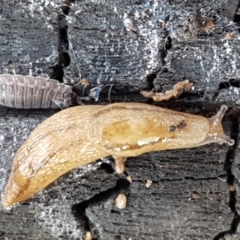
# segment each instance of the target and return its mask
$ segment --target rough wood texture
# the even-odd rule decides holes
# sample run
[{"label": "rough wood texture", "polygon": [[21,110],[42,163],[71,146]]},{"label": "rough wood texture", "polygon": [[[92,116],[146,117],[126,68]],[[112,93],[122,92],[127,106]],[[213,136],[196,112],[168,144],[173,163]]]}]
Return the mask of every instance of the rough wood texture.
[{"label": "rough wood texture", "polygon": [[[231,106],[239,105],[239,53],[238,12],[239,4],[238,0],[204,1],[176,1],[145,0],[133,1],[88,0],[76,1],[70,9],[71,1],[8,1],[2,0],[0,5],[1,9],[0,47],[1,51],[0,66],[0,73],[17,73],[25,75],[31,70],[33,75],[49,76],[68,83],[77,82],[84,77],[90,83],[83,95],[87,96],[90,89],[100,84],[113,84],[110,101],[148,101],[138,94],[141,89],[149,90],[153,88],[163,91],[169,89],[179,80],[188,79],[194,83],[194,90],[189,94],[184,95],[177,102],[164,103],[166,107],[211,116],[223,102]],[[129,185],[123,180],[126,176],[119,176],[113,173],[107,159],[82,169],[74,170],[28,201],[7,211],[0,207],[0,239],[81,239],[83,232],[90,229],[97,239],[169,239],[221,239],[220,232],[231,229],[230,233],[234,233],[238,225],[239,217],[237,213],[239,189],[239,148],[229,150],[224,146],[210,145],[200,148],[147,154],[126,161],[127,172],[132,176],[133,182]],[[14,153],[35,126],[53,113],[53,111],[23,111],[0,108],[0,192],[2,193],[8,177]],[[233,115],[234,109],[224,120],[226,130],[237,139],[239,130],[238,115]],[[119,211],[114,204],[114,197],[121,191],[128,195],[128,207]],[[198,26],[204,25],[204,16],[211,17],[216,28],[198,32]],[[108,86],[100,94],[99,103],[107,103],[109,95]],[[240,234],[226,235],[224,239],[240,239]],[[145,187],[147,179],[153,181],[150,188]],[[229,185],[233,183],[236,190],[229,193]],[[226,34],[233,32],[234,36],[227,41]],[[162,28],[162,23],[166,21],[166,29]],[[82,94],[83,85],[77,89]],[[85,103],[95,103],[92,100]],[[92,98],[97,99],[96,93]]]}]

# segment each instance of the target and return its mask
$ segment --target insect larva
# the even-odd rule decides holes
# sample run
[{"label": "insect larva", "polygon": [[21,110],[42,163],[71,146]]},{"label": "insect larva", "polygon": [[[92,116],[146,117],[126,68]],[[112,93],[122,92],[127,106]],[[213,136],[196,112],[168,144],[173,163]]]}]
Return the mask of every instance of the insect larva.
[{"label": "insect larva", "polygon": [[[150,105],[138,103],[116,103],[105,106],[92,106],[94,105],[72,107],[61,111],[55,114],[46,120],[37,127],[17,152],[14,158],[12,169],[5,191],[3,204],[6,208],[17,202],[23,201],[47,186],[59,177],[74,168],[88,164],[98,159],[110,155],[114,156],[116,163],[116,169],[119,173],[124,171],[124,162],[127,157],[136,156],[147,152],[171,149],[190,148],[212,143],[225,143],[230,146],[234,144],[234,140],[224,134],[221,121],[227,109],[224,104],[214,117],[208,118],[196,115],[174,111]],[[181,122],[187,123],[181,130],[169,131],[169,126],[176,126]]]},{"label": "insect larva", "polygon": [[74,95],[71,86],[66,85],[56,80],[43,77],[36,77],[19,75],[1,74],[0,77],[0,105],[15,108],[22,108],[26,109],[35,108],[57,108],[61,107],[64,108],[69,107],[72,103]]}]

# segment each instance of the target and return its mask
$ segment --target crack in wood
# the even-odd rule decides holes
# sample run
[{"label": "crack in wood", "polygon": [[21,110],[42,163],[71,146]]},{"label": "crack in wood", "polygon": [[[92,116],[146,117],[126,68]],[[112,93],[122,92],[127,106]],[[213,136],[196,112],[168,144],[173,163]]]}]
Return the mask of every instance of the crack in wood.
[{"label": "crack in wood", "polygon": [[[110,198],[114,198],[120,193],[124,193],[125,195],[129,195],[130,183],[128,180],[124,179],[120,179],[118,180],[117,181],[116,186],[105,191],[103,191],[95,195],[91,198],[87,200],[85,200],[80,203],[74,204],[72,207],[72,212],[75,218],[80,225],[80,228],[82,228],[83,232],[93,232],[93,229],[97,230],[95,225],[89,218],[86,213],[86,209],[89,207],[105,202]],[[100,234],[96,234],[96,230],[93,235],[98,235],[94,237],[94,239],[98,239]]]},{"label": "crack in wood", "polygon": [[229,201],[228,205],[234,215],[233,220],[232,220],[230,229],[219,233],[212,239],[215,240],[219,240],[224,238],[225,236],[235,234],[237,231],[238,226],[240,222],[240,216],[236,207],[237,201],[237,193],[235,188],[234,187],[235,178],[234,174],[232,170],[232,166],[238,149],[239,127],[239,117],[240,111],[238,110],[234,112],[229,116],[229,117],[231,121],[231,138],[234,139],[235,143],[232,147],[229,147],[229,149],[226,155],[224,166],[224,170],[226,171],[227,175],[227,183],[229,186]]},{"label": "crack in wood", "polygon": [[64,72],[64,68],[68,67],[70,65],[72,58],[71,59],[71,54],[69,52],[71,47],[70,46],[69,38],[68,33],[68,24],[67,17],[70,11],[72,6],[75,2],[75,0],[66,0],[61,7],[61,12],[58,16],[58,21],[59,21],[58,25],[59,31],[59,45],[58,49],[59,53],[59,61],[56,65],[51,67],[53,69],[53,73],[51,74],[51,78],[59,80],[61,82],[63,82]]}]

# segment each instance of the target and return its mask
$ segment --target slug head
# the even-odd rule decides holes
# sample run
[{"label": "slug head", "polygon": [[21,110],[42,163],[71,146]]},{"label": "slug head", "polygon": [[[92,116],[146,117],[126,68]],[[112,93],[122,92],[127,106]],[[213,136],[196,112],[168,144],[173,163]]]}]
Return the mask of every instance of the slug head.
[{"label": "slug head", "polygon": [[147,105],[138,103],[136,104],[131,103],[126,106],[126,102],[125,105],[121,104],[114,104],[109,107],[105,107],[99,110],[92,118],[89,123],[95,127],[91,129],[91,125],[90,127],[89,138],[93,144],[97,144],[97,147],[110,155],[121,157],[137,156],[143,153],[154,151],[159,151],[169,149],[175,149],[196,147],[212,143],[225,143],[231,146],[234,144],[234,140],[224,134],[221,121],[228,108],[224,104],[216,115],[209,119],[201,116],[185,113],[175,111]]},{"label": "slug head", "polygon": [[221,122],[228,108],[226,105],[222,105],[220,109],[217,113],[217,114],[210,118],[209,117],[209,122],[210,126],[208,134],[206,139],[206,143],[216,142],[222,144],[224,143],[228,145],[229,146],[233,146],[235,142],[235,141],[224,133]]}]

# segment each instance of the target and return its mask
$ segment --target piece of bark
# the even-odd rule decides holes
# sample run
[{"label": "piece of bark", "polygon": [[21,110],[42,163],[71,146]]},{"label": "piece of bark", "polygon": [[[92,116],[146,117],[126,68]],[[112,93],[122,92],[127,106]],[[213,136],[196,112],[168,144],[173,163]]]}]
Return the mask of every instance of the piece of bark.
[{"label": "piece of bark", "polygon": [[186,91],[190,90],[193,85],[194,84],[188,81],[190,80],[184,80],[175,84],[171,90],[167,90],[166,92],[156,92],[150,91],[152,92],[142,91],[140,92],[144,97],[151,98],[155,101],[159,102],[168,100],[173,98],[174,99],[178,98],[184,91]]}]

